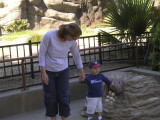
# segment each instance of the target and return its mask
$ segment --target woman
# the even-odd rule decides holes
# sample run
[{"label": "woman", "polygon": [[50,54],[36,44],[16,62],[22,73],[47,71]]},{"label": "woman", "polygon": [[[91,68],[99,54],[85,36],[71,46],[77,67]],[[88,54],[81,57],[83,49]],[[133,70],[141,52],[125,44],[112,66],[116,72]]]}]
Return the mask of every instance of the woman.
[{"label": "woman", "polygon": [[62,118],[62,120],[67,120],[67,118],[70,114],[69,97],[69,81],[68,60],[68,51],[70,51],[73,57],[75,63],[77,67],[80,71],[80,78],[78,79],[82,80],[85,79],[85,75],[83,69],[82,61],[80,55],[78,46],[76,42],[76,41],[82,33],[82,32],[78,25],[74,23],[69,23],[71,24],[61,25],[58,30],[52,30],[46,33],[43,38],[40,45],[39,56],[39,65],[41,69],[42,81],[43,88],[44,94],[44,101],[46,109],[46,116],[51,117],[51,120],[56,120],[56,116],[59,112],[59,114]]}]

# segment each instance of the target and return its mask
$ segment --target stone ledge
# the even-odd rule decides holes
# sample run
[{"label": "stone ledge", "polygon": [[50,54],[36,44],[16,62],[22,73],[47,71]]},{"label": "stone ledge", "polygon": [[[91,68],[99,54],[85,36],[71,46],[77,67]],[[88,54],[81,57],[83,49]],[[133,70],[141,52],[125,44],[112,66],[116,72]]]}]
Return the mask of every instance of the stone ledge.
[{"label": "stone ledge", "polygon": [[[42,86],[38,86],[40,87],[29,88],[28,90],[24,91],[20,91],[12,92],[0,95],[0,106],[1,110],[0,114],[0,118],[2,118],[14,115],[16,114],[30,111],[42,108],[44,107],[43,100],[43,93]],[[79,84],[78,78],[75,78],[70,80],[70,93],[71,101],[80,99],[85,98],[85,93],[87,89],[87,86],[80,83]]]}]

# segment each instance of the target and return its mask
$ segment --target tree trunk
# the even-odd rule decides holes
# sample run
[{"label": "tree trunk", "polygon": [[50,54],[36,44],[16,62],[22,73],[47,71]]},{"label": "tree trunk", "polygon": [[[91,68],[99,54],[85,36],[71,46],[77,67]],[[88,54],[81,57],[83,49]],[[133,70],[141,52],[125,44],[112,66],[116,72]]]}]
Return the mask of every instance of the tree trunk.
[{"label": "tree trunk", "polygon": [[0,26],[0,36],[2,36],[2,28]]}]

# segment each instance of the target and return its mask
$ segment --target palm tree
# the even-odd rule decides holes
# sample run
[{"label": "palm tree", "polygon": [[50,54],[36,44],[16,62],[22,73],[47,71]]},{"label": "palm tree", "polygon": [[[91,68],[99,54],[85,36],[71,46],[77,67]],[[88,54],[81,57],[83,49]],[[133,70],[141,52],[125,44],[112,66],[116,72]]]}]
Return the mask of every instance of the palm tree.
[{"label": "palm tree", "polygon": [[104,15],[104,22],[108,23],[110,26],[115,27],[119,32],[120,33],[133,33],[132,40],[133,41],[137,40],[136,39],[137,34],[138,36],[146,32],[147,28],[148,28],[155,23],[154,22],[153,19],[152,21],[153,15],[154,2],[150,0],[114,0],[110,1],[107,1],[106,4],[107,10]]}]

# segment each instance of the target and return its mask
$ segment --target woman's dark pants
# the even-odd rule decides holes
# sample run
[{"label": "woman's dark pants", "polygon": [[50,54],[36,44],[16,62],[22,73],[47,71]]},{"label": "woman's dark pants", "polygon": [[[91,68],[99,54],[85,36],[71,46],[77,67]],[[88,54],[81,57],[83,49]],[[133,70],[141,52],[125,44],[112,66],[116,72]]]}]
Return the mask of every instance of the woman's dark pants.
[{"label": "woman's dark pants", "polygon": [[47,85],[42,82],[43,86],[44,96],[44,101],[46,109],[46,116],[51,117],[52,117],[56,116],[59,112],[59,116],[68,117],[70,114],[70,109],[69,102],[70,104],[69,89],[69,72],[68,68],[64,70],[59,72],[54,72],[46,71],[47,75],[48,75],[49,81],[48,85]]}]

